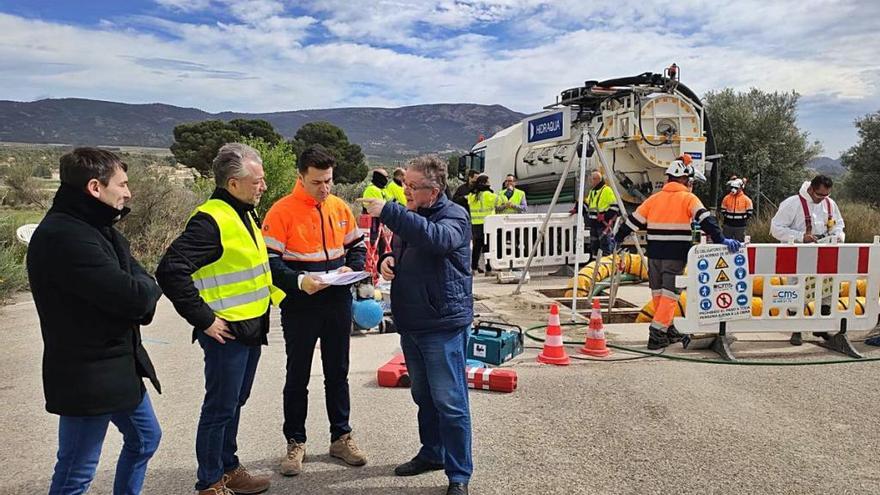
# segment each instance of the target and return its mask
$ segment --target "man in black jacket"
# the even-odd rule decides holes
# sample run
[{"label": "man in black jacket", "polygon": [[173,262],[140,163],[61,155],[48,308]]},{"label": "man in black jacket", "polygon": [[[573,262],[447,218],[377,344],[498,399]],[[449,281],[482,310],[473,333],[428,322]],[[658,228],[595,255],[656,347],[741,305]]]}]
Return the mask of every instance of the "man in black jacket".
[{"label": "man in black jacket", "polygon": [[261,345],[266,345],[269,326],[269,295],[272,290],[267,256],[254,209],[266,187],[261,158],[256,150],[241,143],[228,143],[221,148],[213,162],[216,189],[210,199],[198,208],[187,224],[185,230],[171,245],[158,266],[156,275],[159,283],[179,314],[193,327],[193,341],[198,341],[205,354],[206,392],[196,435],[196,452],[198,464],[196,489],[203,495],[250,494],[266,491],[270,484],[268,477],[250,475],[239,462],[237,455],[237,435],[241,409],[249,397],[261,352]]},{"label": "man in black jacket", "polygon": [[139,326],[151,322],[161,291],[153,279],[131,255],[128,242],[112,225],[130,211],[124,204],[130,197],[125,164],[113,153],[93,148],[77,148],[60,159],[60,185],[51,208],[33,235],[28,249],[27,266],[33,297],[39,316],[44,345],[43,378],[47,412],[59,414],[59,448],[49,494],[80,494],[87,490],[94,476],[109,423],[113,422],[123,435],[124,442],[117,466],[113,494],[140,494],[148,462],[158,447],[161,432],[142,378],[148,378],[157,391],[161,392],[154,368],[142,344]]}]

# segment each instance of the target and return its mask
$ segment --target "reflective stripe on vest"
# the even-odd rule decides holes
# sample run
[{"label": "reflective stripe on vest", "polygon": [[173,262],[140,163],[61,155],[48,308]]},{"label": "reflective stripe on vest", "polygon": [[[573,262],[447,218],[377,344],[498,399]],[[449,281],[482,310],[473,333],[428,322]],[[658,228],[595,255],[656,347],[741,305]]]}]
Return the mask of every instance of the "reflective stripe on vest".
[{"label": "reflective stripe on vest", "polygon": [[471,223],[474,225],[480,225],[484,224],[485,217],[495,213],[495,209],[496,195],[488,191],[481,191],[478,196],[474,193],[468,194],[468,203],[471,215]]},{"label": "reflective stripe on vest", "polygon": [[202,298],[217,316],[227,321],[240,321],[262,316],[268,309],[270,301],[279,303],[284,296],[283,292],[273,287],[266,247],[259,229],[253,219],[249,216],[254,235],[250,233],[237,212],[227,202],[217,199],[212,199],[197,208],[193,214],[200,212],[210,215],[218,225],[222,250],[220,259],[197,270],[191,277]]}]

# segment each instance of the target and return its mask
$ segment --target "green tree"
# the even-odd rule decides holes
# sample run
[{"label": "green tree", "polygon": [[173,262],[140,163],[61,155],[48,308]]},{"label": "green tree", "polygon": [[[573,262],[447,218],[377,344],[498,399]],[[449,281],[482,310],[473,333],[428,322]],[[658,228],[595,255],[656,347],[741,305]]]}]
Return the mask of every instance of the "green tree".
[{"label": "green tree", "polygon": [[241,142],[245,137],[258,138],[272,144],[282,141],[282,136],[276,132],[267,121],[258,119],[254,120],[236,119],[229,122],[214,120],[192,123],[180,124],[174,128],[174,137],[175,141],[170,148],[176,160],[183,164],[194,168],[204,175],[212,175],[211,164],[220,147],[229,142]]},{"label": "green tree", "polygon": [[297,156],[307,147],[314,144],[321,144],[335,157],[337,165],[334,171],[334,181],[345,184],[361,182],[368,174],[368,168],[365,162],[365,158],[360,146],[349,142],[348,138],[342,129],[328,122],[320,121],[305,124],[299,129],[291,142],[292,147]]},{"label": "green tree", "polygon": [[273,144],[267,142],[260,138],[247,138],[243,141],[257,150],[261,155],[267,188],[261,198],[256,210],[260,218],[264,217],[269,208],[279,199],[292,191],[297,177],[296,162],[296,156],[290,143],[282,141]]},{"label": "green tree", "polygon": [[858,130],[859,142],[844,153],[842,157],[842,163],[848,170],[844,185],[848,196],[867,202],[875,206],[880,205],[880,111],[856,120],[855,124]]},{"label": "green tree", "polygon": [[273,127],[268,121],[260,119],[254,119],[250,120],[244,119],[234,119],[228,123],[243,137],[250,138],[258,138],[270,144],[275,144],[281,141],[283,137],[275,131]]},{"label": "green tree", "polygon": [[798,128],[796,120],[799,95],[795,92],[785,93],[776,92],[770,93],[755,89],[745,92],[737,92],[728,88],[718,92],[710,92],[704,97],[705,106],[712,123],[718,151],[724,155],[721,164],[722,184],[731,174],[751,179],[750,188],[754,187],[756,176],[761,175],[762,193],[772,201],[777,202],[797,192],[803,180],[807,177],[806,163],[821,152],[821,147],[817,142],[809,143],[808,134]]}]

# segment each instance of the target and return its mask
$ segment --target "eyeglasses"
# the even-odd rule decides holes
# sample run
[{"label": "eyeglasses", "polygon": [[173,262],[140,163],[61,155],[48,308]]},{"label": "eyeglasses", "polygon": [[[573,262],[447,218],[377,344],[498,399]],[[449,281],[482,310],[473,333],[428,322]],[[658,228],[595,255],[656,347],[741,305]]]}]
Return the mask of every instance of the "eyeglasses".
[{"label": "eyeglasses", "polygon": [[434,188],[436,186],[430,185],[421,185],[417,186],[409,183],[404,183],[404,186],[408,189],[414,191],[430,189]]}]

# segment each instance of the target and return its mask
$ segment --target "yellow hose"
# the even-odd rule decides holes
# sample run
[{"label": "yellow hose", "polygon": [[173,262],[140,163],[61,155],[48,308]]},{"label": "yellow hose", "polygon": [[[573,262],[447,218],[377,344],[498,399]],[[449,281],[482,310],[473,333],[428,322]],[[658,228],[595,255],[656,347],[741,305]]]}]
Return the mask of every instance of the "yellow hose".
[{"label": "yellow hose", "polygon": [[[577,278],[578,290],[578,297],[586,297],[590,292],[591,281],[597,283],[611,276],[612,267],[610,263],[612,262],[612,256],[609,255],[602,258],[599,268],[596,272],[595,277],[593,275],[596,265],[595,261],[588,263],[584,268],[580,270]],[[614,260],[619,266],[622,272],[638,277],[645,282],[648,278],[647,260],[641,257],[638,254],[628,253],[618,255]],[[567,285],[567,290],[564,297],[573,297],[572,283],[570,280]]]}]

